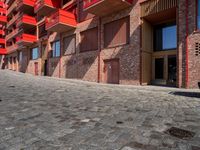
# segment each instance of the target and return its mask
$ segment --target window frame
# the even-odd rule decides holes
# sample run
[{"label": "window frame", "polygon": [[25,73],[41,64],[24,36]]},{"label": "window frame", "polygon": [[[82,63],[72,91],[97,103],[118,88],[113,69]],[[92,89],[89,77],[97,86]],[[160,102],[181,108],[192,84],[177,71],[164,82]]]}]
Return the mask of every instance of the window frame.
[{"label": "window frame", "polygon": [[[74,34],[67,36],[63,37],[63,50],[62,55],[65,56],[76,54],[76,34]],[[75,39],[74,45],[75,47],[75,51],[74,52],[69,54],[65,54],[65,39],[68,38],[69,38],[72,37]]]},{"label": "window frame", "polygon": [[[58,58],[58,57],[61,57],[61,43],[60,40],[58,40],[51,42],[51,50],[53,51],[51,52],[51,58]],[[56,51],[57,49],[56,49],[56,46],[55,46],[55,51],[53,50],[53,44],[55,43],[55,45],[56,45],[57,42],[59,42],[60,43],[59,56],[56,56],[56,53],[57,51]],[[55,54],[55,56],[54,55]],[[54,52],[55,52],[55,53]]]},{"label": "window frame", "polygon": [[[39,59],[40,56],[39,51],[39,47],[33,47],[35,48],[31,48],[31,60],[35,60]],[[37,49],[37,58],[33,58],[33,50],[36,49]]]},{"label": "window frame", "polygon": [[[196,0],[196,31],[200,31],[200,23],[198,24],[198,20],[199,20],[199,22],[200,22],[200,15],[198,16],[198,14],[200,14],[200,10],[199,10],[198,5],[200,5],[200,0]],[[199,16],[199,19],[198,19]]]},{"label": "window frame", "polygon": [[[178,45],[178,40],[177,36],[178,38],[177,31],[177,25],[175,21],[172,22],[164,23],[163,24],[155,25],[153,29],[153,51],[156,52],[161,52],[165,51],[176,50],[178,46],[177,43]],[[176,47],[174,48],[170,48],[162,49],[164,48],[158,49],[156,47],[156,29],[161,29],[162,32],[163,30],[163,29],[169,27],[173,27],[171,26],[176,26]],[[162,43],[162,48],[163,46],[163,40],[162,38],[161,45]],[[161,34],[163,38],[163,36],[163,31],[162,34]]]},{"label": "window frame", "polygon": [[[130,16],[125,16],[125,17],[114,20],[110,22],[105,23],[103,26],[104,26],[103,31],[104,36],[103,39],[103,45],[104,49],[114,48],[122,46],[129,45],[130,43]],[[127,36],[126,34],[127,41],[124,43],[116,44],[112,45],[108,46],[110,45],[106,46],[105,42],[106,44],[105,39],[105,25],[118,21],[123,20],[121,19],[126,19],[127,17],[127,28],[126,32]]]},{"label": "window frame", "polygon": [[[98,51],[99,49],[99,27],[97,26],[92,28],[91,28],[80,32],[80,39],[81,39],[79,53],[83,53],[93,51]],[[82,44],[81,46],[82,42],[82,34],[88,31],[92,30],[95,29],[97,30],[97,48],[95,49],[82,50]]]},{"label": "window frame", "polygon": [[20,64],[23,60],[23,52],[21,51],[19,51],[18,57],[19,59]]}]

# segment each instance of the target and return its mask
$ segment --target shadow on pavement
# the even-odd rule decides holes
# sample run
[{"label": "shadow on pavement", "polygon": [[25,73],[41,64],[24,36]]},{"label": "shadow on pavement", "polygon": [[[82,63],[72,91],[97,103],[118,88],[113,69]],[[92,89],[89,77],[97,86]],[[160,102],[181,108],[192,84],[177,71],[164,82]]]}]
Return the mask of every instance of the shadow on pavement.
[{"label": "shadow on pavement", "polygon": [[182,96],[194,98],[200,98],[200,92],[170,92],[169,94],[177,96]]}]

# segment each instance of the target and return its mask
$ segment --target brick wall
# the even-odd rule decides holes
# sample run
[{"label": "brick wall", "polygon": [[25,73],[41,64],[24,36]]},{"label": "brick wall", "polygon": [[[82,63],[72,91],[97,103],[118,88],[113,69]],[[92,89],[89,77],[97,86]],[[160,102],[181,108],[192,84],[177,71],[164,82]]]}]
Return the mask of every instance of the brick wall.
[{"label": "brick wall", "polygon": [[[140,65],[140,20],[140,6],[139,2],[134,3],[133,7],[129,8],[108,16],[102,17],[101,20],[97,17],[79,23],[76,29],[63,33],[49,33],[49,37],[47,40],[47,52],[50,57],[51,44],[50,43],[56,40],[61,40],[61,54],[63,54],[63,38],[75,34],[76,36],[76,53],[71,54],[56,58],[48,58],[48,70],[50,76],[66,78],[73,78],[96,82],[99,81],[105,83],[104,60],[113,59],[118,58],[120,66],[120,84],[125,84],[140,85],[140,74],[141,70]],[[189,46],[188,44],[189,52],[189,88],[197,88],[197,84],[200,80],[200,56],[195,56],[195,49],[196,43],[200,43],[200,32],[196,32],[196,6],[195,1],[189,0]],[[186,27],[185,0],[180,0],[178,4],[177,20],[178,34],[178,46],[177,51],[178,69],[177,74],[178,78],[177,85],[179,87],[186,87],[186,37]],[[105,23],[120,19],[129,16],[130,18],[130,40],[129,44],[118,46],[111,48],[104,48],[104,35],[103,31]],[[98,27],[99,37],[99,49],[95,51],[81,52],[80,54],[80,44],[81,40],[80,35],[81,32],[95,27]],[[34,63],[38,61],[39,67],[39,75],[42,75],[42,70],[43,60],[41,58],[37,60],[29,60],[30,56],[30,50],[25,49],[23,52],[23,56],[24,60],[20,67],[22,72],[26,72],[34,74]],[[40,40],[37,44],[41,49],[41,43],[45,40]],[[14,53],[7,56],[17,55]],[[100,73],[100,76],[97,74]]]},{"label": "brick wall", "polygon": [[[188,30],[189,28],[188,35],[188,39],[189,65],[188,63],[189,71],[189,88],[197,88],[198,86],[198,82],[200,82],[200,56],[196,56],[195,53],[195,43],[199,43],[200,39],[200,32],[196,31],[196,1],[190,0],[189,0],[188,7]],[[179,60],[178,58],[179,64],[179,87],[186,87],[186,54],[186,11],[185,13],[186,9],[185,0],[181,0],[179,3],[179,13],[178,11],[179,17],[179,27],[178,25],[179,31],[179,51],[178,49],[179,55]]]}]

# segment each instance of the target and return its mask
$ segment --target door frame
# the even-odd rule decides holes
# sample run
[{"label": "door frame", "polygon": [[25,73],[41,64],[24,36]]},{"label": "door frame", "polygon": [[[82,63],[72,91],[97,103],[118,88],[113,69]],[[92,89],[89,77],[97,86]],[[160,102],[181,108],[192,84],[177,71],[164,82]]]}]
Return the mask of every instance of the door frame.
[{"label": "door frame", "polygon": [[120,59],[118,58],[112,58],[110,59],[105,59],[103,60],[104,64],[103,70],[104,76],[104,82],[107,83],[108,83],[107,80],[107,76],[106,72],[105,68],[106,70],[106,64],[105,66],[106,62],[115,61],[117,61],[119,65],[118,68],[119,66],[118,70],[118,74],[119,80],[118,85],[120,82]]},{"label": "door frame", "polygon": [[155,59],[162,58],[164,59],[164,71],[163,69],[164,73],[164,81],[165,79],[167,84],[168,76],[168,58],[169,56],[173,56],[173,55],[177,57],[177,50],[169,50],[167,51],[162,51],[154,52],[152,56],[152,81],[153,81],[157,80],[155,78]]}]

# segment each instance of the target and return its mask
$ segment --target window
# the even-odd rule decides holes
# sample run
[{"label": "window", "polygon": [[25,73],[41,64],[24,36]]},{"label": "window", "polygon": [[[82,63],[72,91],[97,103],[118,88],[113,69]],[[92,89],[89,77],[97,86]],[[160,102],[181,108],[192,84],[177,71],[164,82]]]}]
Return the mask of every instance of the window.
[{"label": "window", "polygon": [[177,47],[177,32],[176,25],[174,24],[169,24],[171,25],[167,25],[155,26],[154,33],[154,50],[157,51],[167,50],[176,49]]},{"label": "window", "polygon": [[200,29],[200,0],[197,0],[197,29]]},{"label": "window", "polygon": [[52,57],[59,57],[60,55],[60,41],[56,41],[52,43]]},{"label": "window", "polygon": [[39,51],[38,47],[31,49],[31,59],[34,60],[39,58]]},{"label": "window", "polygon": [[23,58],[22,54],[22,51],[20,51],[19,54],[19,62],[22,62],[22,56]]},{"label": "window", "polygon": [[122,19],[111,22],[104,25],[104,47],[110,47],[126,44],[129,42],[129,17],[125,17],[127,18],[122,18]]},{"label": "window", "polygon": [[80,52],[82,52],[96,50],[98,50],[98,28],[96,28],[98,27],[94,28],[81,32],[81,37]]},{"label": "window", "polygon": [[76,47],[76,36],[74,35],[66,37],[63,39],[64,43],[63,54],[66,55],[72,54],[75,53]]}]

